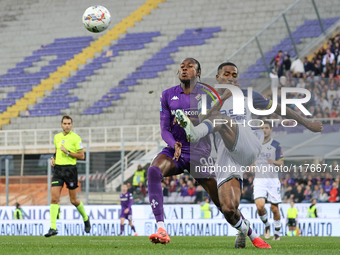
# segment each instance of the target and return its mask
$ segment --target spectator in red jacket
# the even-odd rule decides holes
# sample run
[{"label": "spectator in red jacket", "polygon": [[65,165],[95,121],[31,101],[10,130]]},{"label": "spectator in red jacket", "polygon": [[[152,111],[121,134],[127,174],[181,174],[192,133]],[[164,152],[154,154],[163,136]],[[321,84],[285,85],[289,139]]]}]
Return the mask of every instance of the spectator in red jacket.
[{"label": "spectator in red jacket", "polygon": [[188,190],[189,196],[195,196],[196,192],[196,188],[194,186],[192,181],[190,180],[189,179],[187,183],[188,185]]},{"label": "spectator in red jacket", "polygon": [[330,196],[328,200],[330,202],[335,202],[339,201],[339,197],[337,196],[338,194],[338,185],[335,181],[332,186],[333,186],[333,187],[329,193]]}]

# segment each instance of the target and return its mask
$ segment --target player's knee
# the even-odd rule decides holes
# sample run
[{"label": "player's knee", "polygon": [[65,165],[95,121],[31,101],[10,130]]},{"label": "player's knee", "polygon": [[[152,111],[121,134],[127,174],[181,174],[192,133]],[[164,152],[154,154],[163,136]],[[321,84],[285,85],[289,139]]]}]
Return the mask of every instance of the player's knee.
[{"label": "player's knee", "polygon": [[71,205],[72,204],[76,206],[78,206],[77,202],[77,198],[70,198]]},{"label": "player's knee", "polygon": [[274,214],[278,212],[279,211],[277,206],[273,206],[272,204],[271,209],[272,213],[274,213]]},{"label": "player's knee", "polygon": [[223,204],[221,208],[224,215],[225,215],[226,219],[230,219],[233,218],[236,213],[237,207],[233,206],[229,204]]},{"label": "player's knee", "polygon": [[60,199],[55,198],[51,198],[51,204],[58,204],[59,200]]},{"label": "player's knee", "polygon": [[261,205],[257,205],[257,210],[259,214],[260,215],[264,215],[266,212],[265,208],[263,208],[265,207]]},{"label": "player's knee", "polygon": [[148,173],[148,182],[152,182],[161,181],[161,180],[163,177],[161,172],[159,168],[155,166],[151,166],[150,168],[149,166]]}]

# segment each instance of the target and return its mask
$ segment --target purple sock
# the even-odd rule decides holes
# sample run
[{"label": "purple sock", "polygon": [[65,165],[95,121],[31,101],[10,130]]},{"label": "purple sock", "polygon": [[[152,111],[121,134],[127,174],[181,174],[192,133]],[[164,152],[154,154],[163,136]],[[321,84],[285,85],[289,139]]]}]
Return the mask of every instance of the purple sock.
[{"label": "purple sock", "polygon": [[[250,236],[252,234],[252,230],[251,227],[249,227],[248,234],[246,235]],[[245,219],[241,212],[240,213],[240,214],[243,220]]]},{"label": "purple sock", "polygon": [[124,225],[119,226],[121,227],[121,230],[120,235],[122,235],[124,231]]},{"label": "purple sock", "polygon": [[163,193],[161,183],[163,176],[159,168],[154,166],[151,166],[148,170],[148,185],[149,199],[152,210],[157,222],[162,221],[164,222],[163,201]]},{"label": "purple sock", "polygon": [[134,225],[132,225],[131,228],[133,232],[136,232]]}]

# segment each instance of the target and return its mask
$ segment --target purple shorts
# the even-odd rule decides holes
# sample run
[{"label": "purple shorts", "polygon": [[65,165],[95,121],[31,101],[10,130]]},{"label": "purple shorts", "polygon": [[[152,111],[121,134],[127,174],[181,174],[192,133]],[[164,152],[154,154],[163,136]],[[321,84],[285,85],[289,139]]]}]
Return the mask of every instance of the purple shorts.
[{"label": "purple shorts", "polygon": [[[180,158],[177,160],[179,161],[173,160],[176,166],[175,172],[174,170],[173,175],[177,175],[183,173],[185,169],[186,170],[189,171],[192,176],[196,179],[208,179],[212,177],[216,177],[214,173],[210,173],[209,168],[203,166],[213,165],[214,163],[213,159],[209,156],[199,155],[191,153],[183,153],[182,151]],[[175,150],[173,148],[168,146],[163,149],[159,154],[163,154],[173,159]]]},{"label": "purple shorts", "polygon": [[132,210],[131,208],[127,214],[124,213],[124,211],[126,208],[122,210],[121,211],[120,218],[124,218],[130,221],[132,221]]}]

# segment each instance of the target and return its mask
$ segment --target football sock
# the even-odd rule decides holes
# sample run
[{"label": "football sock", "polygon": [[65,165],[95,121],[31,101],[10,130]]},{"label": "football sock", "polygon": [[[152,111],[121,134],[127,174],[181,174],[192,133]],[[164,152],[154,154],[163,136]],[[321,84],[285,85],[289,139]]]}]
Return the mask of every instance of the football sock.
[{"label": "football sock", "polygon": [[84,222],[88,220],[88,217],[85,212],[84,206],[82,202],[80,202],[80,204],[76,207],[80,214],[82,215]]},{"label": "football sock", "polygon": [[244,221],[242,220],[244,219],[240,219],[234,226],[231,226],[242,232],[243,234],[247,235],[247,227]]},{"label": "football sock", "polygon": [[134,225],[132,225],[131,228],[133,232],[136,232]]},{"label": "football sock", "polygon": [[274,227],[275,229],[274,234],[279,235],[280,233],[281,225],[281,221],[279,220],[274,220]]},{"label": "football sock", "polygon": [[58,211],[58,209],[59,205],[57,204],[50,204],[50,211],[51,225],[51,229],[56,229],[54,230],[58,229],[56,227],[56,222]]},{"label": "football sock", "polygon": [[152,166],[148,169],[148,185],[149,199],[152,210],[156,220],[156,222],[160,222],[160,221],[164,222],[163,201],[163,193],[161,183],[163,176],[160,169],[158,167]]},{"label": "football sock", "polygon": [[58,208],[57,219],[60,219],[60,205],[58,203]]},{"label": "football sock", "polygon": [[269,224],[268,220],[267,215],[267,210],[266,213],[264,215],[260,216],[260,218],[265,225],[266,227],[271,225]]},{"label": "football sock", "polygon": [[122,235],[124,231],[124,225],[119,226],[121,227],[121,230],[120,235]]},{"label": "football sock", "polygon": [[207,119],[208,120],[204,120],[202,123],[195,127],[196,130],[199,135],[200,138],[204,137],[209,134],[212,133],[213,129],[213,125],[211,121]]},{"label": "football sock", "polygon": [[[249,225],[249,229],[247,234],[251,240],[252,241],[259,236],[254,232],[253,232],[251,227]],[[241,212],[240,213],[241,217],[244,221],[245,218]]]},{"label": "football sock", "polygon": [[157,228],[161,228],[165,230],[165,228],[164,221],[160,221],[158,222],[157,223]]}]

